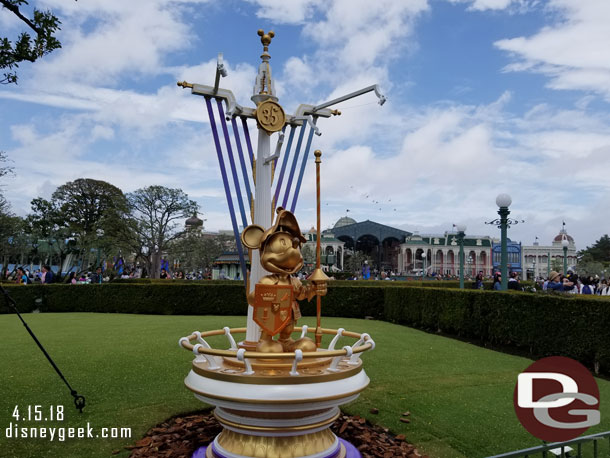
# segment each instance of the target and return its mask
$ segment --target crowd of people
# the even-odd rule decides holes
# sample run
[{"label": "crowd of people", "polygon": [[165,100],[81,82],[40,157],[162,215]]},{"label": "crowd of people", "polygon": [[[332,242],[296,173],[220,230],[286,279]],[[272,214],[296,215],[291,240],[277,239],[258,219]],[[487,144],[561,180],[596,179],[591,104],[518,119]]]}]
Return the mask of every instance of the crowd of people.
[{"label": "crowd of people", "polygon": [[[554,291],[575,294],[610,296],[610,283],[607,279],[591,276],[581,276],[569,270],[565,275],[556,271],[551,271],[548,278],[536,278],[533,287],[528,287],[530,291]],[[13,272],[5,272],[5,278],[18,284],[47,284],[59,282],[70,284],[100,284],[111,280],[110,273],[103,273],[101,266],[92,271],[79,273],[71,272],[61,280],[47,264],[32,272],[25,267],[19,267]],[[200,271],[186,272],[179,270],[172,272],[166,269],[160,269],[160,279],[195,280],[211,279],[211,271]],[[146,273],[142,268],[134,266],[133,268],[126,268],[119,274],[114,273],[112,278],[129,279],[146,278]],[[525,289],[521,283],[518,272],[510,272],[507,284],[507,289],[521,291]],[[381,280],[396,281],[396,274],[391,271],[373,271],[369,278],[373,280]],[[475,289],[484,289],[484,283],[487,279],[481,270],[474,279],[467,279]],[[493,290],[502,290],[502,276],[500,272],[495,272],[493,276]],[[357,280],[367,278],[359,273],[349,278],[351,280]],[[307,275],[299,271],[299,278],[306,279]],[[435,276],[436,281],[442,279]],[[448,279],[457,279],[452,277]]]},{"label": "crowd of people", "polygon": [[40,268],[33,272],[24,267],[18,267],[14,272],[6,271],[5,276],[8,280],[20,284],[29,284],[36,283],[47,284],[55,282],[55,275],[49,265],[44,265]]},{"label": "crowd of people", "polygon": [[[124,269],[121,273],[107,271],[103,272],[102,267],[98,267],[94,270],[84,271],[79,273],[72,271],[62,278],[55,274],[47,264],[33,271],[23,266],[17,267],[13,272],[6,270],[4,277],[7,281],[25,285],[30,284],[45,284],[54,283],[79,284],[99,284],[110,281],[112,279],[133,279],[146,278],[147,274],[145,270],[139,267]],[[202,271],[194,272],[177,271],[173,272],[161,268],[160,275],[160,279],[195,280],[211,279],[211,272]]]},{"label": "crowd of people", "polygon": [[565,276],[560,273],[555,271],[551,271],[548,278],[544,280],[538,279],[539,284],[543,290],[547,291],[551,290],[556,291],[560,291],[575,294],[610,296],[610,288],[607,279],[602,279],[592,276],[581,276],[569,270]]},{"label": "crowd of people", "polygon": [[[548,278],[544,278],[540,277],[535,279],[533,290],[552,291],[563,292],[571,294],[599,295],[604,296],[610,296],[610,285],[607,279],[591,276],[581,276],[569,270],[565,275],[556,271],[550,271]],[[510,272],[507,287],[508,289],[517,290],[523,290],[517,272]],[[500,272],[495,272],[493,280],[493,290],[501,290],[502,277]]]}]

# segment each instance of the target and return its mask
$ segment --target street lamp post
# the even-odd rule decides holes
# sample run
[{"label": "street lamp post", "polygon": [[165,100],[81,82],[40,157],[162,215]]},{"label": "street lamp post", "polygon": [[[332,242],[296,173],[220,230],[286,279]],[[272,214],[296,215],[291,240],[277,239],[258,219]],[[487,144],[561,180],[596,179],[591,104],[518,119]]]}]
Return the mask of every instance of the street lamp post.
[{"label": "street lamp post", "polygon": [[423,280],[426,275],[427,261],[427,254],[426,250],[423,250],[421,255],[422,261],[421,279]]},{"label": "street lamp post", "polygon": [[459,278],[460,289],[464,289],[464,239],[466,228],[467,227],[463,224],[456,225],[458,242],[459,244],[459,267],[460,271]]},{"label": "street lamp post", "polygon": [[536,271],[536,258],[534,258],[533,263],[533,278],[535,282],[536,280],[536,276],[537,278]]},{"label": "street lamp post", "polygon": [[569,242],[565,236],[562,238],[563,256],[563,274],[566,275],[567,271],[567,254],[569,243]]},{"label": "street lamp post", "polygon": [[513,200],[506,194],[500,194],[496,199],[496,203],[499,208],[498,213],[500,216],[501,242],[501,277],[502,275],[501,284],[502,290],[506,290],[508,281],[507,252],[507,225],[508,215],[510,214],[509,207]]},{"label": "street lamp post", "polygon": [[507,229],[512,224],[518,224],[519,222],[523,223],[523,220],[514,220],[507,218],[510,213],[509,208],[512,202],[511,197],[507,194],[499,194],[496,198],[496,203],[499,208],[498,211],[500,218],[484,223],[487,224],[493,224],[501,229],[501,289],[506,291],[508,283]]}]

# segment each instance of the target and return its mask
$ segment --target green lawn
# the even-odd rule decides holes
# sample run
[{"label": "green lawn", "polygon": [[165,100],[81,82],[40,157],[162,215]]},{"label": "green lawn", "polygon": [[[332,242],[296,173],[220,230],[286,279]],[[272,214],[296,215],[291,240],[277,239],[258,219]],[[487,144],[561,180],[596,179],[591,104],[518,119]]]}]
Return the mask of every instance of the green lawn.
[{"label": "green lawn", "polygon": [[[132,443],[153,425],[173,415],[200,409],[203,405],[182,385],[193,356],[177,346],[178,339],[192,331],[245,326],[244,317],[167,316],[68,313],[64,314],[26,314],[26,319],[75,389],[87,397],[87,407],[82,415],[73,408],[71,396],[15,315],[0,315],[0,457],[108,457],[114,451]],[[399,433],[435,458],[476,458],[539,444],[518,423],[512,407],[512,394],[517,374],[530,364],[530,360],[487,350],[462,342],[383,322],[348,319],[324,318],[323,326],[369,333],[376,340],[377,348],[363,357],[371,383],[358,400],[344,408],[348,413],[362,415]],[[47,409],[52,405],[65,405],[64,422],[40,423],[47,426],[82,427],[89,422],[93,428],[112,427],[131,427],[133,439],[67,439],[62,443],[39,439],[6,439],[5,428],[14,420],[11,415],[16,404],[24,412],[28,405],[40,405]],[[588,432],[610,431],[610,408],[602,402],[602,424]],[[602,400],[610,397],[610,382],[598,379]],[[398,421],[403,411],[411,411],[411,424]],[[377,416],[368,413],[373,406],[381,411]],[[313,325],[313,320],[306,318],[299,323]],[[20,422],[20,426],[31,426],[35,423]]]}]

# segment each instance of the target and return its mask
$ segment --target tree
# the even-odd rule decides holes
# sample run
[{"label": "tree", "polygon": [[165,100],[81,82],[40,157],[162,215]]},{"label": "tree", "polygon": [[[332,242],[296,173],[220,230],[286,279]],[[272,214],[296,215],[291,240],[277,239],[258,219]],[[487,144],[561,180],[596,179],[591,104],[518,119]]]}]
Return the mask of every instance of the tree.
[{"label": "tree", "polygon": [[233,236],[221,234],[213,236],[203,236],[199,234],[188,233],[187,235],[176,238],[169,246],[168,253],[172,260],[180,260],[180,269],[191,272],[212,267],[215,259],[226,251],[236,251],[235,240]]},{"label": "tree", "polygon": [[[12,166],[8,165],[4,165],[0,166],[0,178],[4,177],[8,175],[13,175],[14,173],[14,169]],[[6,163],[10,162],[10,160],[7,155],[5,151],[0,151],[0,163],[6,164]]]},{"label": "tree", "polygon": [[117,187],[104,181],[85,178],[81,178],[58,187],[52,196],[53,204],[57,206],[61,214],[76,240],[79,246],[83,251],[100,250],[112,244],[114,233],[122,222],[128,210],[128,202],[122,191]]},{"label": "tree", "polygon": [[60,28],[61,21],[49,11],[40,11],[34,7],[31,18],[23,14],[19,7],[29,4],[27,0],[0,0],[2,7],[10,11],[35,33],[34,40],[27,31],[20,34],[14,44],[6,37],[0,37],[0,68],[8,70],[0,80],[1,84],[17,83],[18,78],[14,69],[19,67],[19,63],[26,61],[33,62],[56,49],[61,48],[61,44],[54,36]]},{"label": "tree", "polygon": [[551,261],[551,269],[557,272],[563,272],[563,262],[562,258],[557,257],[553,257]]},{"label": "tree", "polygon": [[96,265],[101,261],[102,253],[110,253],[115,243],[116,237],[125,220],[128,209],[128,202],[122,191],[115,186],[104,181],[85,178],[80,178],[58,187],[50,201],[38,197],[32,201],[33,214],[28,217],[32,232],[54,248],[54,252],[60,256],[61,262],[77,248],[82,267],[86,269],[91,263],[92,251],[97,251]]},{"label": "tree", "polygon": [[581,259],[575,269],[579,276],[583,277],[586,276],[593,276],[597,275],[599,276],[603,276],[605,272],[605,267],[603,263],[596,261],[587,261],[583,262]]},{"label": "tree", "polygon": [[610,263],[610,238],[607,234],[604,235],[592,245],[592,246],[578,252],[579,257],[585,262],[595,261],[603,263]]},{"label": "tree", "polygon": [[[10,216],[10,205],[3,195],[1,188],[4,185],[0,185],[0,216]],[[0,179],[8,175],[14,175],[14,168],[9,165],[0,165]],[[5,164],[10,161],[8,157],[4,151],[0,151],[0,164]]]},{"label": "tree", "polygon": [[301,251],[302,256],[305,264],[315,264],[316,260],[316,254],[314,248],[313,249],[311,245],[306,244],[302,246]]},{"label": "tree", "polygon": [[61,211],[53,202],[40,198],[36,198],[31,201],[31,206],[33,213],[27,216],[25,221],[26,229],[37,245],[42,241],[46,246],[46,254],[42,260],[46,263],[52,264],[53,257],[57,256],[60,271],[68,255],[78,253],[75,240],[69,227],[66,223]]},{"label": "tree", "polygon": [[[0,276],[0,278],[4,278],[4,276],[9,257],[14,246],[10,243],[12,239],[11,239],[18,230],[17,221],[11,211],[10,204],[5,198],[0,187],[0,248],[2,255],[2,261],[3,271]],[[13,174],[13,167],[6,165],[0,165],[0,178]],[[0,151],[0,164],[6,164],[9,160],[5,152]]]},{"label": "tree", "polygon": [[130,246],[132,252],[136,254],[136,258],[144,261],[148,273],[151,278],[159,278],[161,255],[169,249],[172,242],[182,235],[177,220],[188,217],[198,210],[198,204],[188,198],[187,194],[180,189],[174,189],[161,186],[149,186],[128,194],[129,216],[123,229],[121,241]]},{"label": "tree", "polygon": [[360,274],[365,261],[369,261],[369,266],[372,262],[371,258],[364,253],[360,251],[355,251],[345,259],[345,264],[344,271],[346,271]]}]

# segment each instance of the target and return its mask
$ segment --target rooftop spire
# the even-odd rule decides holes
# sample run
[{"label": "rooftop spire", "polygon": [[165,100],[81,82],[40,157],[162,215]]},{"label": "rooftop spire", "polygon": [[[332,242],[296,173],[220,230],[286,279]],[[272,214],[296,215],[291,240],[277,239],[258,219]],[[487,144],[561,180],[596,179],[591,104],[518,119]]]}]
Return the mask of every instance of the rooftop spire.
[{"label": "rooftop spire", "polygon": [[261,55],[262,62],[260,63],[253,92],[252,100],[258,104],[265,100],[270,99],[277,101],[275,93],[274,83],[272,79],[271,70],[269,63],[270,57],[269,50],[269,46],[275,34],[272,30],[266,33],[260,28],[257,33],[263,46],[263,52]]},{"label": "rooftop spire", "polygon": [[261,57],[264,61],[268,61],[270,57],[268,53],[268,47],[272,40],[272,39],[275,35],[273,31],[269,31],[266,35],[263,30],[264,29],[260,29],[256,32],[261,38],[261,42],[263,45],[263,53]]}]

